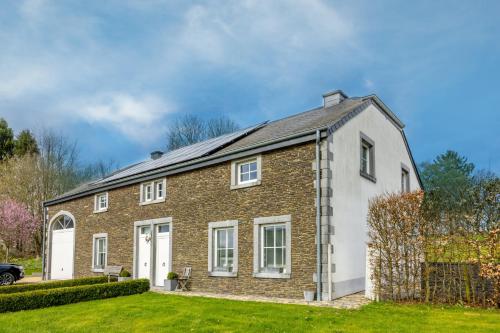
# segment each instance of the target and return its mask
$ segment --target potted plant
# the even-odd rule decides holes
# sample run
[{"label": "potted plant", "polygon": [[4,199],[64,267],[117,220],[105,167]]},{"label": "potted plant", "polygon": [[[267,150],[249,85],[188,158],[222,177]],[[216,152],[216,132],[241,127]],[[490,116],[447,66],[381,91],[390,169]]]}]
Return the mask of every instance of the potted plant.
[{"label": "potted plant", "polygon": [[178,276],[178,274],[174,272],[169,272],[167,275],[167,279],[164,280],[164,287],[166,291],[173,291],[176,289],[178,281],[177,282]]},{"label": "potted plant", "polygon": [[130,272],[126,271],[128,270],[123,269],[119,274],[118,279],[119,283],[121,281],[126,281],[132,279]]},{"label": "potted plant", "polygon": [[304,291],[304,298],[306,302],[310,302],[314,301],[315,291]]}]

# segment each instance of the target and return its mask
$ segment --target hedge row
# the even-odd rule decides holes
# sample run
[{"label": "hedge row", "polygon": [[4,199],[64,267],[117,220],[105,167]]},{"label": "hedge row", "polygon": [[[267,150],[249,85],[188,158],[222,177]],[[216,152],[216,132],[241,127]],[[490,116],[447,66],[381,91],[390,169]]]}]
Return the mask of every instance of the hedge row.
[{"label": "hedge row", "polygon": [[94,300],[142,293],[148,291],[150,287],[150,282],[146,279],[139,279],[120,282],[78,286],[44,290],[29,291],[18,293],[0,295],[0,313],[41,308],[59,305],[62,305],[84,301]]},{"label": "hedge row", "polygon": [[34,284],[25,284],[6,286],[0,287],[0,294],[7,294],[23,292],[27,291],[40,290],[77,286],[98,284],[103,283],[108,281],[108,278],[104,276],[100,276],[98,277],[91,277],[83,278],[68,280],[57,281],[45,282]]}]

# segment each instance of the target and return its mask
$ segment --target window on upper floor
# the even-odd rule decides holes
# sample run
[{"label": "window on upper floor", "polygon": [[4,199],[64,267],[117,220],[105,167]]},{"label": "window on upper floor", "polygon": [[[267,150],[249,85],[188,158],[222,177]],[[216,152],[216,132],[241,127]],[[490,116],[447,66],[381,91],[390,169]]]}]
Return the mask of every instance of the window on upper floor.
[{"label": "window on upper floor", "polygon": [[236,161],[231,162],[231,189],[243,188],[251,186],[260,185],[261,181],[261,155],[254,157]]},{"label": "window on upper floor", "polygon": [[152,181],[142,183],[140,186],[140,204],[147,204],[161,202],[165,201],[166,193],[166,178]]},{"label": "window on upper floor", "polygon": [[362,133],[361,132],[360,140],[361,144],[360,145],[360,175],[374,182],[376,181],[375,174],[375,145],[373,140],[372,140]]},{"label": "window on upper floor", "polygon": [[401,170],[401,190],[403,193],[408,192],[410,192],[410,173],[409,168],[405,167],[407,166],[402,165]]},{"label": "window on upper floor", "polygon": [[108,193],[106,192],[107,193],[102,193],[95,195],[94,200],[94,211],[95,213],[108,211],[107,210],[108,208]]}]

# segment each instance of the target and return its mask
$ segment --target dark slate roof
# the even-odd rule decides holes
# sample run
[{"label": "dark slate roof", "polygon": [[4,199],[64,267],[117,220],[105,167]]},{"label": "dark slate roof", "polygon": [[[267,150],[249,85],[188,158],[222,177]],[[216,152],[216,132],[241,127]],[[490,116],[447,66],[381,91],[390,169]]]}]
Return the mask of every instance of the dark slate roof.
[{"label": "dark slate roof", "polygon": [[274,141],[283,138],[318,129],[322,129],[328,127],[365,102],[365,98],[352,98],[341,101],[342,103],[326,108],[321,107],[317,108],[268,123],[267,125],[250,135],[245,137],[218,151],[217,154],[222,154],[227,153],[233,150],[240,149],[258,144]]},{"label": "dark slate roof", "polygon": [[404,126],[390,110],[374,95],[344,99],[341,103],[327,108],[321,107],[271,122],[266,122],[232,133],[172,151],[155,160],[148,160],[125,167],[102,179],[86,183],[48,202],[49,203],[80,195],[88,191],[97,192],[99,188],[103,188],[110,184],[116,184],[126,180],[138,178],[145,174],[149,174],[175,166],[184,162],[196,164],[198,160],[202,161],[208,156],[215,158],[238,151],[243,151],[258,146],[263,146],[283,140],[308,134],[318,129],[325,130],[339,127],[355,115],[365,109],[369,104],[376,103],[400,128]]}]

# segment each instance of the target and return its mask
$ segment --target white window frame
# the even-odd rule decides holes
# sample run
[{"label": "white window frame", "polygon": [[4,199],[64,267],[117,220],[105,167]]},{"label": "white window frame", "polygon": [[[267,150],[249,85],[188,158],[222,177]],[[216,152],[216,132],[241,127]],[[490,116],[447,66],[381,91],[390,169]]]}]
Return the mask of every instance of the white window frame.
[{"label": "white window frame", "polygon": [[[251,157],[247,158],[233,161],[231,163],[231,183],[230,190],[236,189],[243,188],[260,185],[262,176],[262,159],[261,155]],[[257,165],[257,179],[253,180],[244,181],[240,181],[240,166],[244,164],[250,163],[255,161]]]},{"label": "white window frame", "polygon": [[[208,272],[209,276],[220,277],[237,277],[238,271],[238,228],[239,220],[227,220],[229,221],[210,222],[208,228]],[[233,268],[231,272],[219,271],[214,270],[215,260],[215,247],[216,243],[214,241],[215,231],[218,229],[226,229],[229,228],[233,228]]]},{"label": "white window frame", "polygon": [[103,272],[105,268],[96,268],[95,264],[96,254],[96,240],[99,239],[104,238],[106,243],[105,261],[104,266],[105,267],[107,266],[108,260],[108,251],[109,247],[108,238],[108,234],[106,233],[97,233],[99,234],[94,234],[92,240],[92,259],[91,270],[94,272]]},{"label": "white window frame", "polygon": [[411,191],[410,186],[410,170],[405,164],[401,163],[401,192],[403,193],[407,193]]},{"label": "white window frame", "polygon": [[[103,192],[105,193],[100,193],[95,195],[94,198],[94,213],[98,213],[105,212],[108,210],[109,204],[109,199],[108,192]],[[102,208],[100,206],[100,198],[102,197],[105,196],[106,200],[106,207]]]},{"label": "white window frame", "polygon": [[[139,205],[145,205],[157,203],[164,202],[166,198],[166,177],[161,179],[156,179],[151,181],[140,183],[140,196]],[[146,197],[145,191],[147,187],[151,187],[151,196],[148,200]],[[158,195],[158,188],[157,186],[160,182],[162,185],[162,195],[160,198]]]},{"label": "white window frame", "polygon": [[[362,132],[360,134],[360,156],[359,160],[360,166],[360,175],[365,178],[375,183],[376,183],[375,168],[375,142]],[[366,149],[368,154],[366,160],[367,170],[363,170],[363,152],[366,147]]]},{"label": "white window frame", "polygon": [[[259,278],[284,278],[289,279],[291,276],[291,221],[292,223],[291,215],[281,215],[283,216],[260,217],[254,219],[254,259],[253,276]],[[263,241],[262,234],[263,227],[272,225],[285,225],[285,230],[286,252],[285,259],[284,272],[267,272],[262,270],[261,268],[263,264]]]}]

